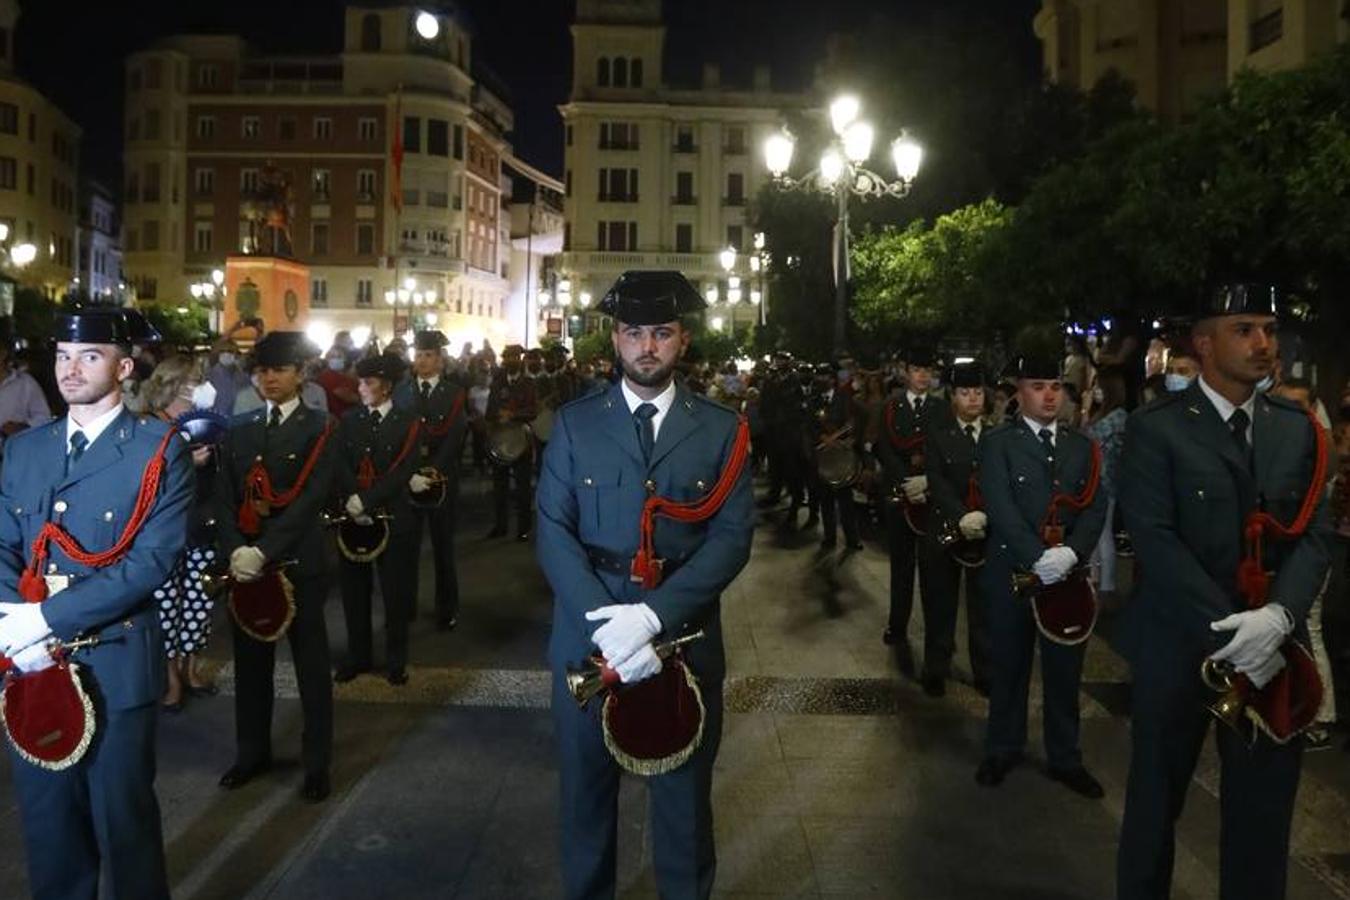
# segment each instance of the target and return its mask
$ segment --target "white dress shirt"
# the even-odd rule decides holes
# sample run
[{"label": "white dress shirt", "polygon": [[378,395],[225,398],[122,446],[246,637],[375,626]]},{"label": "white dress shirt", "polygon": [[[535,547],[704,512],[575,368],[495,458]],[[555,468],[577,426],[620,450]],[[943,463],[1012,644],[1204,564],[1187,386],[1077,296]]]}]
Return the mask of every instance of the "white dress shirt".
[{"label": "white dress shirt", "polygon": [[87,440],[86,451],[118,416],[125,407],[120,403],[85,425],[79,425],[68,414],[66,418],[67,422],[66,434],[67,440],[67,452],[71,451],[70,439],[76,431],[82,432]]},{"label": "white dress shirt", "polygon": [[[298,396],[284,403],[280,404],[281,416],[280,423],[284,423],[299,406],[301,402]],[[267,410],[266,415],[269,421],[270,420],[273,408],[277,406],[273,401],[266,401]]]},{"label": "white dress shirt", "polygon": [[983,420],[979,418],[969,422],[963,421],[958,418],[956,423],[958,429],[963,435],[967,434],[966,430],[968,427],[973,428],[973,432],[969,435],[974,442],[978,443],[982,432],[983,424]]},{"label": "white dress shirt", "polygon": [[1023,420],[1034,436],[1039,439],[1041,430],[1048,429],[1051,434],[1051,445],[1056,446],[1058,420],[1056,420],[1044,425],[1031,418],[1024,415]]},{"label": "white dress shirt", "polygon": [[1246,438],[1248,446],[1252,445],[1253,438],[1254,412],[1256,393],[1254,389],[1245,402],[1239,406],[1235,405],[1208,385],[1203,376],[1199,376],[1197,380],[1202,391],[1214,406],[1221,419],[1226,425],[1234,412],[1238,409],[1242,409],[1247,416]]},{"label": "white dress shirt", "polygon": [[676,391],[675,383],[673,379],[662,393],[651,400],[645,400],[632,391],[625,378],[620,380],[622,392],[630,412],[634,414],[638,406],[644,403],[650,403],[656,406],[658,412],[652,417],[653,441],[658,438],[661,425],[674,402]]},{"label": "white dress shirt", "polygon": [[424,385],[430,385],[429,389],[432,393],[436,388],[440,379],[440,375],[433,375],[429,377],[416,377],[416,387],[419,394],[422,390]]}]

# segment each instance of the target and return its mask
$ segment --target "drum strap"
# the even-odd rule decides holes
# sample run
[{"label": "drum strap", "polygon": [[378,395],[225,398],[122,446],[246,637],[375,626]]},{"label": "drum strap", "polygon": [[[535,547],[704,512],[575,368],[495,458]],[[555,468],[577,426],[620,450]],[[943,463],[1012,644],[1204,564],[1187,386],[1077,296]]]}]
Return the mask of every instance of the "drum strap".
[{"label": "drum strap", "polygon": [[398,469],[416,445],[421,424],[420,420],[414,419],[408,431],[401,449],[398,455],[384,472],[378,472],[369,453],[365,454],[359,463],[356,477],[358,488],[362,490],[367,490],[379,479]]},{"label": "drum strap", "polygon": [[237,522],[241,532],[247,536],[256,536],[260,531],[260,517],[254,506],[255,501],[263,501],[273,507],[286,507],[297,498],[311,474],[334,427],[334,421],[330,418],[312,448],[295,482],[288,490],[278,493],[274,490],[269,473],[261,460],[256,461],[245,475],[243,503],[239,507]]},{"label": "drum strap", "polygon": [[720,510],[742,474],[748,455],[750,441],[748,421],[743,417],[738,417],[738,426],[728,460],[717,482],[709,493],[699,500],[686,503],[677,502],[657,495],[648,496],[641,511],[639,548],[631,564],[630,578],[648,591],[660,585],[662,575],[662,561],[656,557],[654,547],[654,519],[657,514],[680,522],[691,523],[706,521]]},{"label": "drum strap", "polygon": [[465,400],[465,392],[461,390],[457,395],[451,409],[443,419],[436,426],[425,425],[425,434],[432,438],[443,438],[448,432],[461,413]]},{"label": "drum strap", "polygon": [[1262,556],[1264,537],[1268,530],[1277,539],[1289,540],[1302,535],[1306,530],[1314,513],[1324,485],[1328,463],[1327,435],[1313,413],[1309,411],[1308,416],[1314,435],[1315,452],[1313,473],[1300,508],[1293,521],[1286,526],[1260,508],[1250,512],[1245,519],[1243,531],[1247,547],[1238,569],[1238,587],[1249,608],[1257,608],[1267,603],[1270,578],[1264,567]]},{"label": "drum strap", "polygon": [[18,591],[21,597],[30,602],[40,602],[47,598],[47,585],[41,574],[48,554],[48,544],[53,541],[70,560],[78,565],[102,568],[117,562],[127,554],[156,501],[169,443],[179,434],[171,428],[164,436],[143,472],[135,505],[121,534],[115,543],[104,552],[86,552],[74,537],[58,524],[49,521],[44,524],[32,543],[30,561],[18,580]]},{"label": "drum strap", "polygon": [[1090,440],[1090,465],[1088,477],[1083,489],[1079,494],[1052,493],[1042,524],[1041,531],[1043,535],[1059,525],[1059,508],[1063,506],[1076,511],[1081,511],[1092,504],[1099,486],[1102,457],[1100,446],[1095,440]]}]

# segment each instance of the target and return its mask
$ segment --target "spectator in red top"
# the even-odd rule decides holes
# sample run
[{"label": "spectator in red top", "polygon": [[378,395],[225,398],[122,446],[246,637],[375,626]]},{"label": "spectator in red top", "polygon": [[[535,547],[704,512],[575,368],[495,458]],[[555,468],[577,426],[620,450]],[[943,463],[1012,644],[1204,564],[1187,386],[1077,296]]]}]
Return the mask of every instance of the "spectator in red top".
[{"label": "spectator in red top", "polygon": [[314,379],[325,391],[329,413],[336,417],[341,417],[347,410],[360,403],[357,391],[357,379],[350,374],[347,355],[341,347],[334,345],[325,356],[325,366]]}]

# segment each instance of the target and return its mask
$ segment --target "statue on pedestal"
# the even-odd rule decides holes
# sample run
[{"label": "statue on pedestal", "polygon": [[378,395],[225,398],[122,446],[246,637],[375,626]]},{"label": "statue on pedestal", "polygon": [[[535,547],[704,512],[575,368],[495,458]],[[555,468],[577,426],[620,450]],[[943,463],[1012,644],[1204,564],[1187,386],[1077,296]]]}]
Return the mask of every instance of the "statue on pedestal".
[{"label": "statue on pedestal", "polygon": [[250,195],[243,197],[243,212],[249,228],[248,245],[252,254],[295,258],[290,226],[294,215],[294,197],[288,176],[269,160],[260,173],[256,190]]}]

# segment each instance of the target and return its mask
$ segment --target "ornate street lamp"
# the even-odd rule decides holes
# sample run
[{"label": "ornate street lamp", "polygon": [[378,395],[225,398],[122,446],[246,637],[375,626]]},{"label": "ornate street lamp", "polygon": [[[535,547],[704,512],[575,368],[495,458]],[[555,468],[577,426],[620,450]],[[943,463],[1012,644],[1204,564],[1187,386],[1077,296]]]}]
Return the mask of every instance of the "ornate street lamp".
[{"label": "ornate street lamp", "polygon": [[[866,167],[875,141],[874,127],[860,119],[861,105],[856,95],[841,95],[830,104],[829,115],[834,136],[822,154],[816,169],[799,178],[788,175],[795,149],[795,138],[785,130],[768,138],[763,147],[766,165],[779,189],[813,191],[833,194],[837,201],[837,222],[835,242],[836,287],[833,342],[837,353],[847,349],[848,201],[851,195],[866,199],[887,196],[901,198],[908,194],[922,162],[922,147],[904,131],[890,143],[890,152],[897,176],[893,181]],[[752,262],[752,271],[758,271],[758,267]],[[758,235],[756,250],[761,249]]]}]

